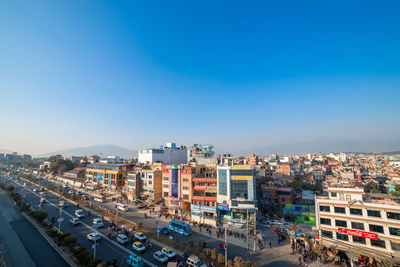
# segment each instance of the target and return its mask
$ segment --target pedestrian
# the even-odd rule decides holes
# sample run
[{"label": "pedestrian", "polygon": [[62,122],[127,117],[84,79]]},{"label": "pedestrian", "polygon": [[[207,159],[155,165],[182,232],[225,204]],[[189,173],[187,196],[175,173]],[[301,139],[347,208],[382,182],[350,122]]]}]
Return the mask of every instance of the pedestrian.
[{"label": "pedestrian", "polygon": [[272,243],[270,241],[269,244],[270,248],[272,248]]},{"label": "pedestrian", "polygon": [[298,261],[299,259],[299,263],[301,266],[301,256],[299,256]]}]

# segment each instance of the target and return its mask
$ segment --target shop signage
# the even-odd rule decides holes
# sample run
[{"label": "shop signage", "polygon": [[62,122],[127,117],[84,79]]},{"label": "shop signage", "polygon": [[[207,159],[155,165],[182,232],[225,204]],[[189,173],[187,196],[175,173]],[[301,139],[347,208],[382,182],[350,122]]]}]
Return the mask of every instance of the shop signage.
[{"label": "shop signage", "polygon": [[338,228],[338,232],[354,236],[360,237],[367,238],[375,240],[377,240],[377,234],[369,232],[365,232],[363,231],[350,229],[342,228]]},{"label": "shop signage", "polygon": [[216,211],[215,207],[202,206],[196,205],[192,205],[192,210],[199,211],[203,211],[214,212]]},{"label": "shop signage", "polygon": [[229,211],[229,204],[218,203],[218,209],[224,211]]},{"label": "shop signage", "polygon": [[232,169],[251,169],[251,166],[249,165],[234,165],[233,164]]},{"label": "shop signage", "polygon": [[232,180],[253,180],[253,176],[236,175],[235,175],[233,177],[232,175]]}]

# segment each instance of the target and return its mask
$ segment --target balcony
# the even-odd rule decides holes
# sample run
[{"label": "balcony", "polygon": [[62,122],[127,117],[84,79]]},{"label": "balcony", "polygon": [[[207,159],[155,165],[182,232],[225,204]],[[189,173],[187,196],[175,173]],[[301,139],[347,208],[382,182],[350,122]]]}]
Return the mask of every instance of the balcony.
[{"label": "balcony", "polygon": [[193,178],[193,182],[197,182],[210,183],[217,183],[217,178],[207,178],[203,177],[205,178]]},{"label": "balcony", "polygon": [[192,201],[204,201],[215,202],[217,201],[217,197],[215,196],[192,196]]}]

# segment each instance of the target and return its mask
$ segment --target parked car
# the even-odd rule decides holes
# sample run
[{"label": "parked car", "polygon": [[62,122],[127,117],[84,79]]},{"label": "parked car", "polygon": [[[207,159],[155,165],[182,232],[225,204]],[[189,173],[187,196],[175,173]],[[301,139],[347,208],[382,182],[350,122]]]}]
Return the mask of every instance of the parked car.
[{"label": "parked car", "polygon": [[59,206],[60,207],[64,207],[65,205],[65,201],[61,201],[63,200],[59,201],[58,207]]},{"label": "parked car", "polygon": [[164,263],[168,261],[168,257],[165,255],[160,251],[156,251],[153,255],[153,258],[159,262],[163,264]]},{"label": "parked car", "polygon": [[46,203],[46,199],[45,198],[41,198],[40,200],[40,204],[42,204]]},{"label": "parked car", "polygon": [[135,234],[135,238],[140,241],[145,241],[147,238],[144,234],[140,232],[136,232]]},{"label": "parked car", "polygon": [[168,235],[169,233],[169,229],[167,227],[163,226],[160,226],[156,229],[158,229],[158,231],[164,235]]},{"label": "parked car", "polygon": [[94,232],[95,233],[90,233],[87,235],[87,239],[93,241],[101,240],[99,239],[101,238],[100,235],[98,233]]},{"label": "parked car", "polygon": [[72,225],[76,225],[80,224],[80,222],[79,218],[73,217],[69,220]]},{"label": "parked car", "polygon": [[135,251],[141,252],[145,250],[146,248],[141,242],[135,241],[137,242],[134,242],[132,246],[134,250],[137,250]]},{"label": "parked car", "polygon": [[76,217],[80,218],[84,217],[84,213],[82,209],[79,209],[75,211],[75,213]]},{"label": "parked car", "polygon": [[99,228],[105,227],[104,226],[104,225],[100,218],[94,218],[93,221],[93,226]]},{"label": "parked car", "polygon": [[128,242],[129,242],[129,240],[127,236],[123,234],[119,234],[117,237],[117,242],[121,243],[119,244],[124,244]]},{"label": "parked car", "polygon": [[34,187],[33,192],[38,192],[38,188],[35,188]]},{"label": "parked car", "polygon": [[68,193],[70,194],[74,194],[74,191],[73,190],[69,190]]},{"label": "parked car", "polygon": [[132,254],[127,258],[127,262],[128,266],[139,267],[143,267],[144,265],[143,258],[137,255],[133,254]]},{"label": "parked car", "polygon": [[164,255],[168,257],[168,259],[172,259],[176,257],[176,253],[170,248],[168,247],[164,247],[161,251]]}]

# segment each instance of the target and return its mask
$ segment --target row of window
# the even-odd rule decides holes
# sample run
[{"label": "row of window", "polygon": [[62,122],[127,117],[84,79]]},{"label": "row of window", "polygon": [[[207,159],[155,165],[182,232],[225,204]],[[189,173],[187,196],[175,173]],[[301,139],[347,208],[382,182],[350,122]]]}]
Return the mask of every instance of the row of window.
[{"label": "row of window", "polygon": [[[377,210],[369,210],[368,208],[367,213],[367,215],[370,217],[381,217],[381,211]],[[391,212],[387,212],[387,218],[392,219],[400,220],[400,213]],[[350,214],[355,215],[363,215],[362,209],[352,208],[350,208]],[[346,213],[346,209],[343,207],[334,207],[334,212],[337,213],[345,214]],[[330,206],[320,206],[320,211],[325,212],[330,212]]]},{"label": "row of window", "polygon": [[[384,229],[383,226],[379,225],[369,224],[369,231],[379,233],[384,233]],[[364,225],[364,223],[356,222],[351,222],[351,228],[354,229],[361,230],[365,230]],[[348,227],[347,222],[348,221],[340,220],[335,220],[335,226],[338,227],[342,227],[346,228]],[[389,227],[389,231],[390,235],[393,235],[400,236],[400,228]],[[320,223],[326,225],[331,225],[331,219],[327,218],[320,218]]]},{"label": "row of window", "polygon": [[[386,244],[384,240],[378,239],[377,240],[371,239],[371,246],[379,247],[382,248],[386,248]],[[354,243],[366,244],[366,239],[362,237],[352,236],[353,242]],[[336,232],[336,238],[340,240],[346,241],[350,241],[348,235]],[[333,232],[329,231],[323,230],[321,232],[322,237],[333,238]],[[400,251],[400,243],[396,243],[392,241],[390,241],[392,250]]]}]

